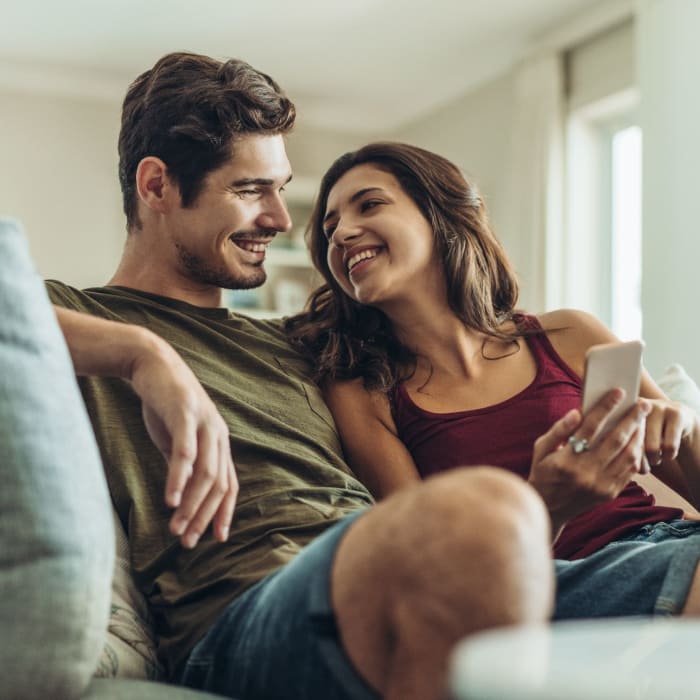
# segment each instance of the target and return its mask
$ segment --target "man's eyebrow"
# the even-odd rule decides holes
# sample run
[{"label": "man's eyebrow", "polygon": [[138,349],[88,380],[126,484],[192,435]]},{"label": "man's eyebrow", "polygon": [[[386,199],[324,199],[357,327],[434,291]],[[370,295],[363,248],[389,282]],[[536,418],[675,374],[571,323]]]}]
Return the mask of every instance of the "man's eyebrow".
[{"label": "man's eyebrow", "polygon": [[[378,187],[369,187],[361,189],[354,193],[350,198],[349,203],[353,203],[369,192],[378,191],[382,191],[382,187]],[[336,211],[331,209],[326,215],[323,220],[323,225],[325,223],[336,215]]]},{"label": "man's eyebrow", "polygon": [[[271,186],[275,184],[275,180],[268,178],[242,178],[232,182],[232,186],[237,187],[248,186],[252,185],[263,186]],[[289,183],[292,179],[292,175],[290,175],[283,184],[283,186]]]}]

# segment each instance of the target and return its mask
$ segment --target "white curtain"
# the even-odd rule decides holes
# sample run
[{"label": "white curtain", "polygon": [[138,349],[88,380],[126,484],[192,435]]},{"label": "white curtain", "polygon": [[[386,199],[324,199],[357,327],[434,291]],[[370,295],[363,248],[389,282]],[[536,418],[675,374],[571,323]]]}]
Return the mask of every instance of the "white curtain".
[{"label": "white curtain", "polygon": [[515,265],[521,285],[520,307],[534,313],[560,307],[562,302],[563,195],[564,161],[564,91],[563,60],[559,51],[547,51],[527,56],[516,69],[515,86],[514,123],[510,161],[508,169],[508,191],[510,219],[504,240],[508,253]]}]

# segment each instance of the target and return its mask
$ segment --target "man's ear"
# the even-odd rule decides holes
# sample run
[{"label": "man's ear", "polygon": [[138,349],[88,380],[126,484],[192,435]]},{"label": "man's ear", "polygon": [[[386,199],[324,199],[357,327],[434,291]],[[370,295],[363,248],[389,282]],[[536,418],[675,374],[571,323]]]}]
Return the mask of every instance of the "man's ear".
[{"label": "man's ear", "polygon": [[160,158],[149,156],[142,159],[137,166],[136,177],[136,186],[139,198],[144,205],[157,212],[162,213],[175,201],[179,201],[179,190],[168,175],[167,166]]}]

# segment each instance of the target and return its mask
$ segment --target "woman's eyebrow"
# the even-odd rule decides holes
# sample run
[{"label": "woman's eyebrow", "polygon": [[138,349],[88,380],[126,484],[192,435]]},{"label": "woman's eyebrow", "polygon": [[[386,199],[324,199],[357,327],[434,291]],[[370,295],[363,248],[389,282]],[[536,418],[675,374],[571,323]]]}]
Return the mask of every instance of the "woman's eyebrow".
[{"label": "woman's eyebrow", "polygon": [[[382,187],[378,187],[373,187],[363,188],[354,193],[349,199],[349,203],[353,203],[363,196],[369,192],[378,191],[382,191]],[[336,215],[336,210],[332,210],[327,213],[323,220],[324,224],[330,219]]]}]

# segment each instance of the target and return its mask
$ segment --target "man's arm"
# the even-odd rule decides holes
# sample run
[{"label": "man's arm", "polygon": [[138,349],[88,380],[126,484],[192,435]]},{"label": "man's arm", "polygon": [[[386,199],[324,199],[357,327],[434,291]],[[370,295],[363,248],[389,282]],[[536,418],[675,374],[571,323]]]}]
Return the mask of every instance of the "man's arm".
[{"label": "man's arm", "polygon": [[193,373],[172,347],[152,332],[139,326],[114,322],[59,307],[54,307],[71,355],[76,374],[123,378],[129,381],[142,401],[145,424],[151,437],[168,462],[168,475],[165,494],[166,503],[175,509],[170,524],[171,533],[181,537],[183,546],[194,547],[209,523],[213,521],[215,535],[221,542],[227,539],[238,489],[231,453],[227,425]]}]

